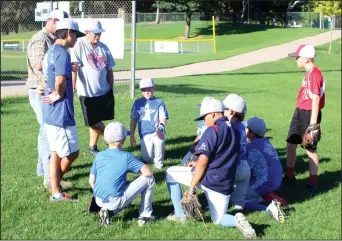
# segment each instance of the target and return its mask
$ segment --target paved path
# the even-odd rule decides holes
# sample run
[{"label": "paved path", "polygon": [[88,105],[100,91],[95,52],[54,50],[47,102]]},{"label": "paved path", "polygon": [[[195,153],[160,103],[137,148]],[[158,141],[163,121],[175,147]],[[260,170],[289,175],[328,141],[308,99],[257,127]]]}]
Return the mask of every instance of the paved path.
[{"label": "paved path", "polygon": [[[145,70],[136,70],[136,79],[140,79],[144,77],[163,78],[170,78],[174,77],[216,73],[234,70],[266,62],[276,61],[287,57],[288,52],[294,52],[297,46],[304,43],[316,46],[328,43],[330,40],[330,32],[326,32],[321,34],[296,40],[294,41],[279,45],[265,48],[242,54],[221,60],[216,60],[208,61],[170,68]],[[12,84],[1,82],[1,97],[3,98],[7,96],[18,95],[27,95],[27,90],[25,86],[25,81],[11,81]],[[130,71],[124,71],[120,72],[115,72],[115,79],[126,80],[130,79]],[[333,40],[341,38],[341,30],[333,30]]]}]

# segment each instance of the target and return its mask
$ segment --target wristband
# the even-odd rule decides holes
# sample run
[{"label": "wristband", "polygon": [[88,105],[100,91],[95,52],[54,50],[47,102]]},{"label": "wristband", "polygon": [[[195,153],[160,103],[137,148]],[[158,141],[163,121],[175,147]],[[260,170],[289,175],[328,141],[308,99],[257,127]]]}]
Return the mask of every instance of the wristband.
[{"label": "wristband", "polygon": [[165,125],[163,123],[159,123],[158,130],[162,131],[160,132],[165,132]]},{"label": "wristband", "polygon": [[189,189],[189,193],[194,194],[196,193],[196,189],[195,188],[193,189]]}]

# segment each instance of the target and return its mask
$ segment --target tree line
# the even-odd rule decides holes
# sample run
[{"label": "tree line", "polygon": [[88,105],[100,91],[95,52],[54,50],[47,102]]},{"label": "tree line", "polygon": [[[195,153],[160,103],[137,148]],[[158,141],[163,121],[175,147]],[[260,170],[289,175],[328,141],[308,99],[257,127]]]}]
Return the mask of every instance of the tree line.
[{"label": "tree line", "polygon": [[[285,27],[288,23],[288,12],[311,12],[318,8],[316,2],[338,2],[337,5],[341,6],[339,1],[287,0],[262,1],[248,0],[213,0],[209,1],[197,0],[171,0],[145,1],[137,0],[137,13],[156,13],[155,23],[159,25],[159,19],[160,13],[180,12],[185,14],[185,29],[184,38],[189,37],[191,22],[191,17],[194,12],[200,12],[209,19],[211,16],[215,16],[216,21],[226,21],[239,24],[247,22],[247,20],[260,24],[272,24],[273,20],[278,22]],[[35,22],[34,11],[36,7],[36,3],[42,1],[1,1],[1,32],[3,36],[12,32],[18,33],[24,31],[36,30],[40,23]],[[85,16],[111,15],[115,17],[119,9],[123,9],[127,13],[131,13],[131,1],[84,1],[84,12]],[[79,1],[70,1],[70,15],[79,17],[81,14],[79,10]]]}]

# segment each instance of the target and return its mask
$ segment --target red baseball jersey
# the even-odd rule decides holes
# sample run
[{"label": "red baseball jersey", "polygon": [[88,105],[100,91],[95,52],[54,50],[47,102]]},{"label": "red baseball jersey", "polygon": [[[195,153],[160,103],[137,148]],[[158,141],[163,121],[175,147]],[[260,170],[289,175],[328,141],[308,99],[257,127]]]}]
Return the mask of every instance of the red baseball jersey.
[{"label": "red baseball jersey", "polygon": [[313,94],[321,96],[320,97],[319,109],[323,108],[325,104],[325,81],[323,76],[321,72],[317,67],[314,67],[308,71],[307,72],[302,82],[302,84],[297,97],[297,106],[299,109],[308,110],[312,110],[312,96]]}]

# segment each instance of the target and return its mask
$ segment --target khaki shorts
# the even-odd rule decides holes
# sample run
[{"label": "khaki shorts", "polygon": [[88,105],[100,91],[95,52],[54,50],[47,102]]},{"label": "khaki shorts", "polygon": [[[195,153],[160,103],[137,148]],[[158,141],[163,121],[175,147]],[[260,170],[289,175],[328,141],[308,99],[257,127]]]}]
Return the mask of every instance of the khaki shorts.
[{"label": "khaki shorts", "polygon": [[61,158],[66,157],[73,153],[77,152],[79,149],[79,143],[77,130],[76,126],[68,126],[64,128],[56,126],[45,124],[44,124],[46,131],[47,137],[51,152],[56,152],[59,157]]}]

